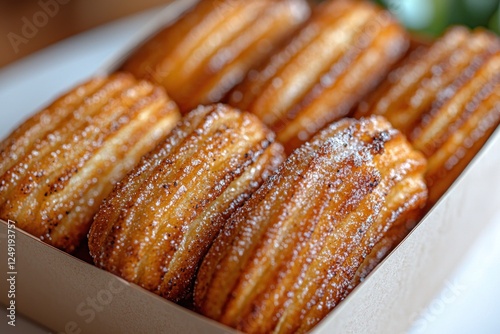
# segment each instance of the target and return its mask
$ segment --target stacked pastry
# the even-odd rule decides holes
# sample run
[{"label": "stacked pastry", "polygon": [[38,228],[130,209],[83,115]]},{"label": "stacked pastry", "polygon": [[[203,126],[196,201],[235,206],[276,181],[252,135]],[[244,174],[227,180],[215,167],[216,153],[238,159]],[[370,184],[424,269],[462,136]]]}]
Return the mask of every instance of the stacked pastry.
[{"label": "stacked pastry", "polygon": [[196,7],[177,22],[160,32],[139,49],[122,68],[140,78],[146,78],[164,86],[183,112],[187,112],[200,104],[206,104],[220,101],[228,91],[241,81],[249,69],[258,65],[309,16],[309,8],[305,0],[221,0],[217,1],[200,1]]},{"label": "stacked pastry", "polygon": [[278,140],[285,144],[286,151],[290,152],[312,136],[327,124],[344,116],[373,88],[384,78],[390,68],[405,52],[408,46],[407,35],[398,22],[386,11],[373,4],[361,1],[333,0],[324,2],[314,9],[313,16],[292,41],[278,52],[259,70],[250,72],[244,82],[231,93],[228,103],[241,109],[253,112],[277,133]]},{"label": "stacked pastry", "polygon": [[390,229],[400,227],[417,216],[425,203],[427,192],[423,177],[425,159],[410,146],[402,134],[392,128],[384,119],[375,117],[359,121],[345,119],[330,126],[293,153],[280,168],[231,218],[210,249],[198,273],[194,295],[195,306],[201,313],[246,333],[281,333],[304,332],[310,329],[344,298],[356,280],[356,273],[363,268],[365,258]]},{"label": "stacked pastry", "polygon": [[[365,1],[327,0],[316,7],[310,20],[307,0],[200,1],[195,8],[140,47],[123,65],[124,73],[98,78],[79,86],[24,123],[0,144],[0,218],[15,220],[19,227],[61,249],[72,252],[89,231],[89,249],[96,265],[175,302],[193,302],[198,312],[247,333],[287,333],[308,331],[333,309],[386,255],[406,235],[422,215],[428,196],[432,205],[461,172],[500,122],[500,42],[486,31],[454,28],[433,44],[410,42],[406,33],[387,11]],[[176,106],[162,89],[166,88],[186,116],[170,134],[180,117]],[[195,107],[224,99],[234,107],[219,104]],[[353,109],[360,120],[342,118]],[[284,162],[284,150],[275,137],[285,145],[290,157]],[[410,44],[411,53],[403,59]]]},{"label": "stacked pastry", "polygon": [[274,136],[255,116],[240,112],[224,105],[200,107],[187,115],[167,139],[141,161],[139,165],[118,184],[96,215],[89,236],[89,248],[96,265],[173,301],[180,301],[188,297],[193,280],[199,265],[213,241],[229,217],[260,185],[283,160],[282,146],[273,142]]},{"label": "stacked pastry", "polygon": [[179,118],[177,107],[168,97],[162,89],[144,81],[138,81],[128,74],[116,74],[109,77],[97,78],[77,87],[25,122],[0,144],[0,219],[17,221],[17,226],[50,244],[70,252],[78,245],[88,232],[93,216],[97,211],[101,202],[110,192],[114,184],[136,165],[140,158],[156,146],[176,124]]},{"label": "stacked pastry", "polygon": [[393,70],[383,84],[365,101],[361,103],[356,114],[358,117],[372,114],[383,115],[397,128],[407,135],[414,147],[423,152],[429,161],[426,178],[430,191],[429,206],[436,202],[463,170],[495,129],[500,122],[499,98],[498,94],[500,81],[500,42],[496,36],[483,30],[470,31],[465,28],[457,27],[450,30],[429,48],[415,51],[397,68]]}]

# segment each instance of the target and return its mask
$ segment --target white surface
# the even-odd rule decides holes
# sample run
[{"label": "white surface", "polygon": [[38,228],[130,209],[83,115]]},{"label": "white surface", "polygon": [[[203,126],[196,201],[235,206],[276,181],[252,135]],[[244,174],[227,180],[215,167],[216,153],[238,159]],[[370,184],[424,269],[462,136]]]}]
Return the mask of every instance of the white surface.
[{"label": "white surface", "polygon": [[499,284],[500,270],[500,213],[495,220],[482,234],[466,257],[461,267],[445,282],[441,292],[419,316],[410,332],[412,334],[424,333],[429,334],[440,334],[444,333],[465,334],[475,333],[488,334],[495,334],[500,333],[500,288]]},{"label": "white surface", "polygon": [[[60,43],[10,66],[0,70],[0,138],[4,137],[22,120],[69,88],[87,78],[111,58],[114,53],[128,43],[136,31],[148,22],[157,10],[152,10],[93,30]],[[443,291],[436,297],[427,310],[415,315],[416,321],[412,333],[500,333],[500,318],[497,313],[500,308],[500,287],[497,282],[500,275],[500,215],[494,225],[490,226],[464,261],[462,267],[443,284]],[[6,312],[3,307],[0,313],[0,333],[47,333],[48,331],[38,327],[18,317],[16,329],[6,325]]]}]

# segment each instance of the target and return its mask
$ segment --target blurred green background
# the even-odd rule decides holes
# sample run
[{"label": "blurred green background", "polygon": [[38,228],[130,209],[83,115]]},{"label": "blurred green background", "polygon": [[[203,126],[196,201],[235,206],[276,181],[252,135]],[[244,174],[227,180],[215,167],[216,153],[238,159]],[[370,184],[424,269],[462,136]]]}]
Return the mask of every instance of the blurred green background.
[{"label": "blurred green background", "polygon": [[430,36],[436,36],[441,34],[449,25],[460,24],[471,27],[484,26],[498,33],[500,32],[500,18],[499,14],[500,4],[500,0],[374,0],[387,7],[412,31],[418,32]]}]

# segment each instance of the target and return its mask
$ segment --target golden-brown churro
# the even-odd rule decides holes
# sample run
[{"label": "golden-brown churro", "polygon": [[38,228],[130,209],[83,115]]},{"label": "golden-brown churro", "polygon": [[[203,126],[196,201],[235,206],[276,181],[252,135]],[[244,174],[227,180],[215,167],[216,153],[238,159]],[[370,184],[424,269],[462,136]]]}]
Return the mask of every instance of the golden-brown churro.
[{"label": "golden-brown churro", "polygon": [[77,87],[25,122],[0,144],[0,218],[15,220],[19,227],[50,244],[70,252],[78,245],[88,232],[93,216],[97,211],[103,198],[109,194],[114,184],[137,164],[142,156],[155,147],[175,125],[180,117],[177,107],[168,97],[163,89],[148,82],[135,80],[132,75],[120,73],[107,77],[96,78]]},{"label": "golden-brown churro", "polygon": [[496,36],[483,30],[470,31],[462,27],[454,27],[428,49],[417,51],[389,75],[386,81],[359,106],[356,116],[376,114],[385,116],[393,125],[407,135],[411,143],[427,157],[429,162],[426,177],[429,188],[429,206],[433,205],[448,188],[472,159],[500,122],[499,97],[500,42]]},{"label": "golden-brown churro", "polygon": [[391,67],[405,52],[408,46],[408,37],[404,30],[391,14],[375,5],[364,1],[330,0],[318,5],[309,21],[291,42],[275,55],[258,71],[250,71],[246,79],[230,94],[229,103],[241,109],[253,112],[277,133],[278,140],[285,144],[286,151],[290,152],[312,136],[327,124],[346,115],[357,102],[383,79]]},{"label": "golden-brown churro", "polygon": [[166,141],[145,157],[137,167],[117,185],[96,216],[89,235],[89,249],[96,265],[177,303],[189,296],[194,276],[200,263],[214,239],[229,217],[260,185],[263,181],[283,161],[283,149],[281,145],[273,142],[275,136],[254,115],[243,113],[224,105],[215,105],[196,109],[187,115]]},{"label": "golden-brown churro", "polygon": [[195,8],[179,20],[159,33],[141,47],[125,63],[123,70],[129,71],[138,77],[145,78],[161,84],[178,104],[182,112],[187,112],[200,104],[207,104],[220,101],[230,89],[240,82],[250,69],[257,66],[269,56],[277,46],[291,34],[309,15],[310,10],[306,0],[226,0],[210,1],[199,1]]},{"label": "golden-brown churro", "polygon": [[279,169],[231,218],[210,249],[199,270],[194,293],[195,306],[202,314],[247,333],[287,333],[308,331],[342,300],[356,282],[356,272],[366,267],[365,259],[377,260],[370,252],[384,239],[387,232],[393,230],[416,218],[425,204],[427,192],[423,176],[426,160],[406,141],[405,137],[380,116],[360,121],[345,119],[331,125],[294,152]]}]

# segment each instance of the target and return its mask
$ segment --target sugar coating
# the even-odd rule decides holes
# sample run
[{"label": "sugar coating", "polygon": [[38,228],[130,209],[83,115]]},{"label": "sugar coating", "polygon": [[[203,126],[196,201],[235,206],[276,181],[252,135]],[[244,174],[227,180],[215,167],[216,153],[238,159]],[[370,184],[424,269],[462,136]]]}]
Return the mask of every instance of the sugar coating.
[{"label": "sugar coating", "polygon": [[[292,332],[309,330],[346,296],[358,282],[357,271],[367,266],[364,261],[390,228],[407,221],[409,213],[421,208],[426,196],[423,174],[425,163],[421,155],[414,151],[399,132],[391,128],[387,121],[376,117],[359,121],[345,119],[331,125],[290,155],[286,161],[233,216],[213,244],[199,271],[194,294],[195,305],[201,313],[244,332]],[[401,182],[412,186],[399,188]],[[388,214],[397,210],[397,215]]]},{"label": "sugar coating", "polygon": [[285,144],[285,149],[289,153],[306,141],[326,125],[347,115],[363,96],[371,90],[373,84],[381,80],[389,69],[404,53],[407,47],[406,36],[403,29],[389,13],[366,2],[360,5],[347,1],[329,1],[321,4],[315,8],[311,18],[300,30],[290,42],[284,46],[260,68],[249,73],[244,81],[234,89],[229,99],[229,103],[243,110],[248,110],[259,116],[277,135],[278,140]]},{"label": "sugar coating", "polygon": [[192,281],[201,260],[229,216],[242,205],[283,160],[282,147],[274,142],[274,134],[268,130],[253,116],[222,105],[215,105],[206,107],[199,107],[187,115],[166,140],[142,160],[136,168],[117,185],[96,216],[89,237],[89,246],[96,265],[123,277],[171,300],[180,301],[189,296]]},{"label": "sugar coating", "polygon": [[148,83],[136,81],[131,75],[119,73],[106,78],[96,78],[78,87],[29,119],[0,144],[0,218],[15,220],[21,228],[55,246],[71,252],[87,234],[92,218],[104,197],[111,191],[112,186],[140,160],[141,156],[153,148],[175,124],[179,116],[176,105],[171,105],[164,91]]},{"label": "sugar coating", "polygon": [[385,116],[394,126],[407,135],[413,146],[423,153],[429,161],[426,181],[429,186],[429,207],[433,205],[454,181],[499,124],[500,115],[496,106],[500,100],[497,93],[500,78],[498,74],[500,43],[496,36],[483,30],[470,31],[462,27],[456,27],[451,29],[441,38],[426,49],[416,50],[397,68],[390,73],[387,80],[360,106],[356,116],[376,114]]},{"label": "sugar coating", "polygon": [[201,1],[175,23],[161,31],[143,46],[125,62],[124,69],[139,77],[148,79],[163,85],[179,106],[184,114],[201,104],[208,104],[221,101],[228,92],[243,79],[247,72],[261,63],[309,17],[310,7],[305,0],[267,1],[245,1],[221,0],[216,2],[210,1]]}]

